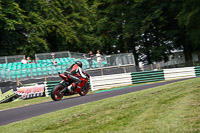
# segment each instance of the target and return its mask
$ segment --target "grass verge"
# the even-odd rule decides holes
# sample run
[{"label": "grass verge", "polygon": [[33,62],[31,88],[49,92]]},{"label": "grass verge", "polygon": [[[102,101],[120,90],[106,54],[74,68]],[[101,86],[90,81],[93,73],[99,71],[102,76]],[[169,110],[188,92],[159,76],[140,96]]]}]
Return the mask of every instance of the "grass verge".
[{"label": "grass verge", "polygon": [[84,132],[117,132],[122,133],[124,132],[129,133],[135,132],[139,133],[150,132],[161,132],[165,133],[178,132],[200,132],[200,78],[197,78],[188,80],[174,83],[150,89],[118,96],[82,105],[58,111],[50,113],[22,121],[3,126],[0,127],[0,132],[12,133],[23,132],[43,132],[47,133],[52,132],[56,133],[65,132],[81,133]]}]

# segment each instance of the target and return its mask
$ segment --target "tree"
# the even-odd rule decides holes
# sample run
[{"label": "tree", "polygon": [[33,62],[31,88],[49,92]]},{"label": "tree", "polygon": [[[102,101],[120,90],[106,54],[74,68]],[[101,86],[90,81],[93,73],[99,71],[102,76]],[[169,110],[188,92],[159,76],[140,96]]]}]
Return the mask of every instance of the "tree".
[{"label": "tree", "polygon": [[193,51],[197,51],[199,54],[199,60],[200,58],[200,24],[199,26],[200,20],[200,1],[198,0],[188,0],[184,1],[182,10],[180,12],[178,15],[178,18],[179,24],[184,30],[185,35],[181,37],[184,38],[184,42],[183,45],[185,54],[185,58],[187,63],[187,66],[189,66],[193,64],[192,59],[192,53]]},{"label": "tree", "polygon": [[23,22],[26,17],[23,13],[25,13],[24,12],[14,0],[8,0],[10,1],[4,0],[0,0],[0,35],[1,33],[0,40],[0,47],[1,47],[0,51],[0,55],[13,55],[18,54],[19,51],[16,50],[16,47],[20,46],[21,43],[23,43],[24,39],[22,34],[18,31],[22,28]]}]

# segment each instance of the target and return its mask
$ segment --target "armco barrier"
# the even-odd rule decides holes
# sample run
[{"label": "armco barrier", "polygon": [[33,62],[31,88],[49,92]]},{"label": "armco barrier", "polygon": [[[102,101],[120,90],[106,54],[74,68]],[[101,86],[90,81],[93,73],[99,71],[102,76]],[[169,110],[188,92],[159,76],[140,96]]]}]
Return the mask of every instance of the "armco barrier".
[{"label": "armco barrier", "polygon": [[132,79],[132,83],[135,84],[150,82],[159,81],[165,80],[163,70],[155,70],[157,71],[152,71],[136,72],[132,72],[131,75]]},{"label": "armco barrier", "polygon": [[195,67],[195,71],[196,77],[200,77],[200,66],[196,66],[198,67]]},{"label": "armco barrier", "polygon": [[132,83],[131,77],[131,73],[125,73],[121,74],[115,74],[111,75],[99,76],[91,77],[90,81],[91,80],[90,84],[91,82],[91,87],[92,91],[99,90],[97,89],[111,88],[120,86],[131,85]]},{"label": "armco barrier", "polygon": [[164,69],[164,74],[165,80],[178,79],[185,78],[189,78],[196,77],[195,70],[195,68],[193,67],[183,67],[185,68],[180,68],[168,69]]}]

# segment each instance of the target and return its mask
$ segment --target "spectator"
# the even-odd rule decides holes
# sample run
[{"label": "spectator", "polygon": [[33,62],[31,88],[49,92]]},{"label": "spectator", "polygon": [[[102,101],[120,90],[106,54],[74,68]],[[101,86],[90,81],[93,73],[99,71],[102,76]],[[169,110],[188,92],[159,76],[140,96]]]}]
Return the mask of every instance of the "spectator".
[{"label": "spectator", "polygon": [[88,59],[90,70],[92,67],[92,60],[94,56],[92,51],[89,51],[88,55]]},{"label": "spectator", "polygon": [[56,67],[57,65],[57,61],[56,63],[54,56],[52,62]]},{"label": "spectator", "polygon": [[29,58],[31,57],[27,57],[27,63],[32,63],[31,59]]},{"label": "spectator", "polygon": [[99,68],[101,68],[101,64],[102,58],[101,60],[102,55],[101,55],[99,50],[98,50],[96,55],[97,59],[97,61]]},{"label": "spectator", "polygon": [[21,61],[22,64],[27,64],[27,61],[25,57],[23,57],[23,59]]}]

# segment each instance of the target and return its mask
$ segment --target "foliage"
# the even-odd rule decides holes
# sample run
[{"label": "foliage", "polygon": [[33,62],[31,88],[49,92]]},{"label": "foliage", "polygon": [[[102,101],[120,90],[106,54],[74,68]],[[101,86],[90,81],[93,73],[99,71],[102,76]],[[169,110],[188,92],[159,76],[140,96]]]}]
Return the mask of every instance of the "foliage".
[{"label": "foliage", "polygon": [[19,31],[23,25],[23,22],[26,17],[27,16],[23,15],[24,11],[19,7],[18,3],[14,2],[14,0],[8,0],[10,1],[4,0],[0,0],[0,38],[0,48],[1,46],[0,53],[2,55],[7,55],[18,54],[18,51],[16,51],[16,47],[19,47],[20,45],[23,41],[23,36],[21,32]]},{"label": "foliage", "polygon": [[199,27],[200,19],[200,1],[194,0],[186,0],[186,1],[183,5],[183,9],[181,11],[178,16],[179,23],[180,25],[185,27],[186,29],[188,38],[191,43],[195,45],[193,45],[194,51],[195,49],[200,47],[199,43],[200,41],[200,25]]},{"label": "foliage", "polygon": [[[170,0],[166,1],[162,0],[107,0],[55,0],[54,1],[48,0],[22,1],[24,0],[0,0],[0,46],[4,48],[0,50],[0,55],[10,55],[23,54],[34,57],[35,52],[36,53],[58,51],[73,51],[84,52],[100,50],[104,53],[110,54],[115,53],[133,52],[137,64],[138,58],[149,64],[155,61],[167,61],[172,49],[183,49],[185,54],[186,61],[192,60],[192,52],[200,50],[199,40],[200,32],[199,19],[200,21],[200,4],[199,0]],[[188,62],[188,65],[192,65],[192,62]]]}]

